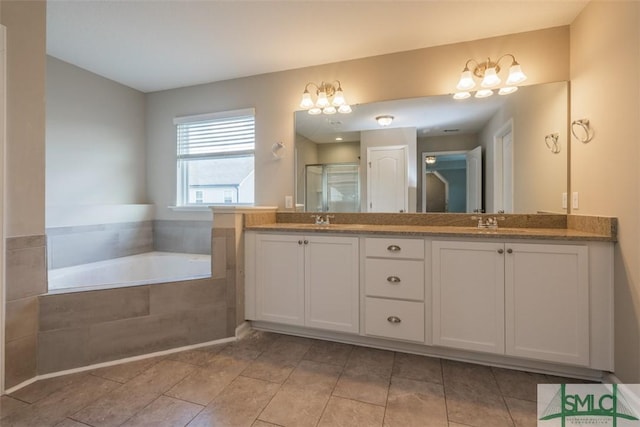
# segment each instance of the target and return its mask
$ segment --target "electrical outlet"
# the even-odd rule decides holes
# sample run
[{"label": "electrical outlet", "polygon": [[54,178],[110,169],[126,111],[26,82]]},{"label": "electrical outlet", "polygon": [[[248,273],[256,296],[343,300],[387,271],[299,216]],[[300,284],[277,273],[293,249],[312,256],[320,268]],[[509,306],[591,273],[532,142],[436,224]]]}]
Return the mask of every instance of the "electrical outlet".
[{"label": "electrical outlet", "polygon": [[579,197],[578,192],[573,192],[572,197],[572,206],[571,204],[572,209],[579,209]]},{"label": "electrical outlet", "polygon": [[568,198],[567,192],[563,192],[562,195],[562,208],[567,210]]},{"label": "electrical outlet", "polygon": [[290,196],[285,196],[285,208],[288,209],[292,209],[293,207],[293,196],[292,196],[288,195]]}]

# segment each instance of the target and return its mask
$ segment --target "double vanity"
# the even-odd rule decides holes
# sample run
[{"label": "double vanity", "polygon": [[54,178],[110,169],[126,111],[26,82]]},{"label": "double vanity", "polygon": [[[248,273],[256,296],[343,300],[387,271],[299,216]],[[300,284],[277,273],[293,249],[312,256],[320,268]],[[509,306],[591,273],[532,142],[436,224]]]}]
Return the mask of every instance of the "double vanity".
[{"label": "double vanity", "polygon": [[615,219],[564,215],[509,215],[499,219],[497,228],[480,228],[470,214],[336,214],[329,225],[315,225],[309,213],[245,214],[244,225],[245,276],[244,280],[245,318],[251,321],[254,328],[402,351],[503,366],[599,379],[605,371],[613,371],[613,247],[615,240]]}]

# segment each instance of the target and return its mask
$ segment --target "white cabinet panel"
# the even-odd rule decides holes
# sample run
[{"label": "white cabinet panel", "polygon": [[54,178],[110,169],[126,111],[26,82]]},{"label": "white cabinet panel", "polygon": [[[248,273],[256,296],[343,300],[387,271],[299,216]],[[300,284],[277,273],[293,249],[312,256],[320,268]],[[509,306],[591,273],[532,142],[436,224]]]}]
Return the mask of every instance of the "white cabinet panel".
[{"label": "white cabinet panel", "polygon": [[502,243],[489,243],[446,241],[435,241],[433,245],[432,283],[433,289],[433,343],[437,345],[463,349],[495,353],[504,353],[504,259]]},{"label": "white cabinet panel", "polygon": [[578,365],[589,365],[589,303],[588,250],[587,246],[527,244],[506,244],[505,270],[506,274],[506,353],[510,355]]},{"label": "white cabinet panel", "polygon": [[311,236],[306,239],[308,243],[305,246],[305,325],[311,327],[346,332],[359,333],[359,297],[358,286],[359,278],[358,237],[333,237]]},{"label": "white cabinet panel", "polygon": [[391,298],[417,300],[423,300],[425,287],[424,278],[424,261],[412,260],[394,260],[368,258],[365,262],[365,287],[366,295]]},{"label": "white cabinet panel", "polygon": [[256,316],[258,320],[297,325],[304,325],[304,246],[302,237],[294,235],[257,234],[255,243],[256,253],[255,279],[256,283]]},{"label": "white cabinet panel", "polygon": [[365,330],[365,334],[383,337],[411,341],[424,342],[424,303],[420,302],[402,301],[367,297],[365,304],[366,315]]}]

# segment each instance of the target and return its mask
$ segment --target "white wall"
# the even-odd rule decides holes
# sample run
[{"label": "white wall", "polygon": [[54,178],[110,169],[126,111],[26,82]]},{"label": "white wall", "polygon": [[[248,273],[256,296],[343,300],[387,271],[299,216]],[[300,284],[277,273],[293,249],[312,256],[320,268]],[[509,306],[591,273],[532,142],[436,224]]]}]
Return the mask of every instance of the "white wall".
[{"label": "white wall", "polygon": [[[52,57],[47,57],[47,81],[46,90],[47,100],[46,133],[46,209],[55,208],[57,212],[66,207],[71,214],[82,205],[117,205],[146,203],[145,103],[145,97],[142,93]],[[47,212],[47,227],[57,226],[51,219]]]},{"label": "white wall", "polygon": [[594,139],[587,144],[571,139],[571,190],[579,192],[579,208],[573,212],[577,214],[613,216],[619,218],[618,241],[615,251],[615,374],[625,383],[640,383],[640,107],[640,3],[632,1],[620,2],[590,2],[571,26],[571,120],[588,118],[595,132]]}]

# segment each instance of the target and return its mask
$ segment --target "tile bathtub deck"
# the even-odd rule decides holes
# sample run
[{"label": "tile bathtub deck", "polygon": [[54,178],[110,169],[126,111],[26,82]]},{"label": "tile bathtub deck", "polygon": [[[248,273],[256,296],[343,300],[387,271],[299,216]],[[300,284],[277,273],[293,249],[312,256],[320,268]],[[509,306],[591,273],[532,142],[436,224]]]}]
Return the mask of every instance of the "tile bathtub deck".
[{"label": "tile bathtub deck", "polygon": [[262,332],[252,332],[249,336],[235,343],[215,346],[39,381],[0,399],[0,426],[59,427],[138,426],[168,427],[173,426],[322,426],[422,426],[462,427],[536,426],[536,383],[573,382],[568,379],[329,342]]}]

